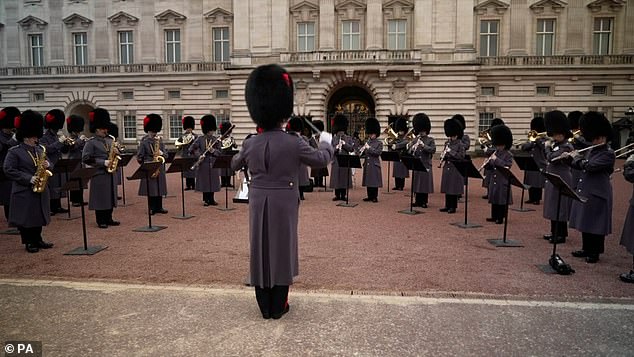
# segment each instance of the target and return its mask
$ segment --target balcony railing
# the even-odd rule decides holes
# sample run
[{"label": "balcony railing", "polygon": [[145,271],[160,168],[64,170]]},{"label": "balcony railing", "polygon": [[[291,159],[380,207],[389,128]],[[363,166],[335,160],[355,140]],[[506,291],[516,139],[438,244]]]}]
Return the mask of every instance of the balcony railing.
[{"label": "balcony railing", "polygon": [[280,62],[285,63],[299,63],[330,62],[373,62],[377,61],[384,62],[406,62],[421,61],[420,51],[416,50],[336,50],[332,51],[295,52],[280,53]]},{"label": "balcony railing", "polygon": [[575,56],[571,55],[563,55],[559,56],[513,56],[491,57],[478,57],[478,62],[484,66],[565,66],[588,65],[629,65],[634,64],[634,55],[579,55]]},{"label": "balcony railing", "polygon": [[27,76],[52,75],[70,75],[95,74],[148,73],[157,73],[180,72],[184,73],[193,72],[219,72],[224,70],[227,63],[206,62],[204,63],[178,63],[168,64],[164,63],[148,64],[132,64],[80,65],[69,65],[55,66],[33,67],[14,67],[0,68],[0,76],[12,76],[16,77]]}]

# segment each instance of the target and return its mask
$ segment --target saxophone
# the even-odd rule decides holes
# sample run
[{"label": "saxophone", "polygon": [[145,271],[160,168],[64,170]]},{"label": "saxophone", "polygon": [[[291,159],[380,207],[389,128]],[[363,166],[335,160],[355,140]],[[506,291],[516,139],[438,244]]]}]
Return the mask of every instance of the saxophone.
[{"label": "saxophone", "polygon": [[113,139],[112,140],[110,147],[108,158],[109,162],[109,164],[106,170],[108,173],[112,173],[116,171],[117,169],[118,163],[121,158],[118,154],[119,154],[118,147],[118,143],[116,143],[116,139],[111,135],[108,136]]},{"label": "saxophone", "polygon": [[42,193],[46,188],[48,179],[53,175],[45,166],[46,160],[46,148],[40,145],[43,151],[41,155],[37,157],[35,167],[36,165],[35,180],[33,187],[33,192],[38,193]]},{"label": "saxophone", "polygon": [[161,166],[165,163],[165,159],[161,154],[160,146],[161,138],[160,136],[156,136],[154,139],[153,146],[153,162],[160,162],[161,164],[157,170],[153,173],[152,172],[151,178],[157,178],[160,173]]}]

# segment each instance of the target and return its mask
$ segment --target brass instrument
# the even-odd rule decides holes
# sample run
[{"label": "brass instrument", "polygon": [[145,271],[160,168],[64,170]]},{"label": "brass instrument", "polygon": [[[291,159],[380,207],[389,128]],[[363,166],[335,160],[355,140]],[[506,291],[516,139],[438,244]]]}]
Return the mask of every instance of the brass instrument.
[{"label": "brass instrument", "polygon": [[[408,138],[409,143],[407,144],[408,146],[408,151],[410,154],[414,154],[418,148],[418,147],[422,145],[423,146],[425,145],[421,137],[414,136],[413,140]],[[413,145],[412,142],[416,139],[418,139]]]},{"label": "brass instrument", "polygon": [[547,132],[538,132],[534,130],[530,130],[527,134],[528,140],[530,142],[534,142],[538,139],[540,138],[544,138],[548,137]]},{"label": "brass instrument", "polygon": [[442,168],[442,166],[443,166],[446,154],[450,151],[449,144],[449,139],[445,144],[445,146],[440,156],[440,162],[438,166],[438,168]]},{"label": "brass instrument", "polygon": [[65,136],[65,135],[61,133],[59,134],[58,135],[58,139],[60,143],[62,143],[67,146],[72,146],[75,144],[75,140],[73,138]]},{"label": "brass instrument", "polygon": [[226,150],[236,146],[235,141],[233,137],[227,137],[221,141],[221,150]]},{"label": "brass instrument", "polygon": [[417,135],[415,134],[414,133],[414,129],[412,128],[406,133],[405,138],[409,143],[415,139],[416,139]]},{"label": "brass instrument", "polygon": [[482,164],[478,170],[479,171],[483,170],[488,163],[493,159],[494,154],[493,154],[486,159],[485,160]]},{"label": "brass instrument", "polygon": [[620,158],[627,156],[631,153],[634,152],[634,143],[630,143],[630,144],[624,146],[614,151],[616,155],[617,152],[622,152],[618,154],[616,156],[617,159]]},{"label": "brass instrument", "polygon": [[482,149],[486,150],[492,147],[492,139],[490,133],[490,129],[485,130],[480,132],[477,140],[480,145]]},{"label": "brass instrument", "polygon": [[221,142],[229,136],[235,127],[235,125],[232,125],[223,135],[216,139],[211,144],[207,146],[206,150],[201,154],[196,162],[190,168],[190,170],[194,170],[198,168],[202,163],[206,157],[207,154],[210,153],[214,146],[219,142]]},{"label": "brass instrument", "polygon": [[397,140],[398,136],[396,132],[393,129],[391,125],[387,125],[389,126],[383,131],[384,136],[385,134],[386,136],[383,141],[385,146],[390,147]]},{"label": "brass instrument", "polygon": [[165,163],[165,159],[161,154],[160,145],[161,141],[161,137],[157,135],[154,139],[153,146],[153,162],[160,162],[161,164],[158,169],[154,172],[152,173],[151,178],[157,178],[160,173],[161,166]]},{"label": "brass instrument", "polygon": [[559,156],[551,160],[551,162],[554,162],[562,160],[570,157],[577,154],[587,151],[591,149],[602,145],[606,145],[606,143],[599,143],[579,150],[575,150],[570,152],[565,152],[563,153]]},{"label": "brass instrument", "polygon": [[194,133],[187,133],[183,135],[182,140],[183,141],[176,140],[174,146],[178,149],[182,148],[182,147],[191,143],[192,143],[195,138],[193,134]]},{"label": "brass instrument", "polygon": [[572,137],[567,140],[571,143],[577,142],[575,141],[578,140],[581,135],[581,130],[576,130],[572,132]]},{"label": "brass instrument", "polygon": [[121,159],[121,156],[119,156],[119,147],[117,143],[115,138],[111,135],[108,136],[113,139],[112,140],[112,144],[111,142],[108,158],[109,164],[107,167],[106,171],[109,173],[113,173],[117,170],[118,164],[118,163]]},{"label": "brass instrument", "polygon": [[37,157],[35,165],[36,167],[35,177],[35,181],[33,185],[33,192],[38,193],[42,193],[46,188],[48,179],[54,174],[45,167],[46,159],[46,149],[44,146],[40,145],[43,151],[41,155]]},{"label": "brass instrument", "polygon": [[362,156],[365,152],[365,150],[366,150],[371,146],[366,142],[365,144],[360,150],[358,154],[358,156]]}]

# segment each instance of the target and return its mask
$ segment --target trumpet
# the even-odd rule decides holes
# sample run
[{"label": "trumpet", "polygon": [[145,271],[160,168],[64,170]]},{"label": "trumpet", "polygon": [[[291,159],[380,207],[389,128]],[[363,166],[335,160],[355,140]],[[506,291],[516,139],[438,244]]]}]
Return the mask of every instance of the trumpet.
[{"label": "trumpet", "polygon": [[198,168],[202,163],[205,159],[207,154],[211,152],[211,151],[218,142],[223,142],[221,141],[225,139],[230,136],[232,131],[235,127],[235,125],[232,125],[223,135],[216,139],[211,144],[207,146],[206,150],[201,154],[196,162],[190,168],[192,171]]},{"label": "trumpet", "polygon": [[[409,147],[408,150],[409,153],[414,154],[418,148],[418,147],[422,145],[423,146],[425,145],[422,139],[415,136],[412,140],[409,140],[408,147]],[[412,142],[416,139],[418,139],[413,145]]]},{"label": "trumpet", "polygon": [[406,140],[410,142],[416,139],[417,135],[415,134],[414,133],[414,129],[412,128],[406,133],[405,138]]},{"label": "trumpet", "polygon": [[75,143],[75,139],[68,137],[63,134],[60,133],[58,136],[58,139],[60,143],[62,143],[67,146],[73,146]]},{"label": "trumpet", "polygon": [[450,151],[449,145],[449,141],[448,140],[445,144],[445,146],[440,156],[440,162],[438,166],[438,168],[442,168],[442,166],[443,166],[446,154]]},{"label": "trumpet", "polygon": [[481,147],[481,148],[486,150],[492,146],[492,139],[490,133],[490,129],[485,130],[480,132],[477,140]]},{"label": "trumpet", "polygon": [[529,142],[533,143],[534,142],[538,139],[542,138],[546,138],[548,137],[547,132],[538,132],[534,130],[530,130],[527,134],[527,141],[523,141],[519,140],[512,143],[516,146]]},{"label": "trumpet", "polygon": [[194,135],[191,133],[187,133],[185,134],[184,134],[181,141],[179,141],[179,139],[176,140],[174,145],[175,145],[176,148],[179,149],[186,145],[191,144],[194,139]]},{"label": "trumpet", "polygon": [[361,149],[358,154],[358,156],[362,156],[369,147],[370,149],[370,145],[366,142],[364,146]]},{"label": "trumpet", "polygon": [[339,137],[339,141],[336,147],[335,146],[335,151],[339,151],[343,148],[341,147],[347,143],[343,140],[343,135],[342,135],[340,136]]},{"label": "trumpet", "polygon": [[634,147],[633,149],[634,143],[631,143],[618,149],[613,152],[616,152],[614,153],[621,152],[616,155],[616,159],[628,156],[630,153],[634,152]]},{"label": "trumpet", "polygon": [[600,143],[578,150],[574,150],[570,152],[565,152],[563,153],[559,156],[551,160],[551,162],[554,162],[562,160],[573,156],[584,152],[596,147],[607,144],[605,143]]},{"label": "trumpet", "polygon": [[572,132],[572,137],[567,140],[571,143],[572,143],[576,142],[579,138],[581,135],[581,130],[576,130]]}]

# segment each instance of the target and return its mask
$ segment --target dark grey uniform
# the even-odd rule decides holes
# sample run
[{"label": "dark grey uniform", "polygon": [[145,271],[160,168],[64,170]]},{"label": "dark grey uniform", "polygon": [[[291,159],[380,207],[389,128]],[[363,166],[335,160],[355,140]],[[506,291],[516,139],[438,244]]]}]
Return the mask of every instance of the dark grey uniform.
[{"label": "dark grey uniform", "polygon": [[[352,176],[350,168],[341,168],[340,169],[335,155],[331,168],[332,174],[331,173],[330,187],[339,190],[344,190],[352,187]],[[348,154],[355,151],[355,147],[353,143],[353,137],[344,134],[342,135],[333,136],[332,145],[335,149],[337,147],[341,139],[346,143],[342,145],[341,150],[335,151],[335,154]]]},{"label": "dark grey uniform", "polygon": [[[51,167],[55,167],[57,163],[62,157],[63,152],[67,152],[68,150],[65,144],[60,142],[57,133],[49,129],[44,133],[43,137],[39,139],[39,143],[45,147],[46,147],[46,154]],[[61,188],[65,182],[65,173],[54,173],[54,175],[49,178],[48,185],[50,193],[50,198],[53,200],[58,200],[62,197],[66,197],[65,192],[62,192]],[[53,207],[51,208],[55,209],[58,207]]]},{"label": "dark grey uniform", "polygon": [[460,139],[464,147],[465,152],[466,152],[470,149],[471,141],[469,135],[465,134],[464,134],[461,139]]},{"label": "dark grey uniform", "polygon": [[[413,173],[413,187],[414,193],[420,194],[418,193],[428,194],[434,192],[433,171],[432,164],[432,158],[436,151],[436,147],[435,140],[429,136],[422,137],[418,136],[412,142],[412,146],[422,139],[423,145],[419,145],[413,154],[413,156],[419,158],[422,163],[428,171],[427,172],[415,171]],[[428,203],[426,202],[416,202],[419,203]]]},{"label": "dark grey uniform", "polygon": [[[557,210],[559,195],[559,191],[547,180],[545,180],[545,191],[544,200],[543,217],[549,220],[554,221],[567,222],[569,218],[569,212],[571,203],[570,199],[566,196],[561,197],[559,216],[557,216]],[[552,147],[550,146],[545,147],[545,152],[548,163],[545,171],[560,176],[572,188],[572,176],[570,168],[565,162],[565,160],[560,160],[553,162],[551,161],[563,153],[573,151],[572,145],[566,141],[559,143],[554,143]]]},{"label": "dark grey uniform", "polygon": [[13,133],[6,133],[0,128],[0,205],[3,205],[5,210],[5,216],[8,221],[9,213],[10,201],[12,185],[12,181],[5,176],[2,168],[9,149],[14,146],[18,145],[18,143],[13,137]]},{"label": "dark grey uniform", "polygon": [[[620,244],[624,246],[630,254],[634,254],[634,191],[633,189],[632,197],[629,202],[629,207],[624,224],[620,242]],[[626,180],[631,183],[634,183],[634,160],[627,160],[623,168],[623,174]]]},{"label": "dark grey uniform", "polygon": [[[206,156],[202,163],[198,166],[196,174],[196,191],[205,193],[214,192],[219,192],[221,188],[220,181],[220,170],[212,168],[216,158],[214,157],[221,154],[219,149],[220,143],[219,141],[212,150]],[[207,146],[212,144],[216,139],[216,137],[212,135],[200,135],[189,148],[189,153],[195,157],[199,157],[206,150]]]},{"label": "dark grey uniform", "polygon": [[[166,177],[164,165],[160,165],[160,172],[157,178],[150,178],[149,181],[145,178],[141,179],[138,194],[142,196],[159,197],[165,196],[167,193]],[[152,139],[149,135],[144,137],[139,145],[137,156],[137,160],[139,164],[147,162],[154,162],[154,149],[156,137]],[[164,143],[161,139],[159,146],[160,150],[163,154],[161,155],[165,160],[168,156]]]},{"label": "dark grey uniform", "polygon": [[[109,137],[102,137],[95,135],[91,139],[87,140],[82,151],[82,163],[89,167],[94,167],[98,169],[90,181],[89,204],[88,206],[90,210],[100,211],[111,210],[117,206],[117,191],[115,179],[115,173],[108,173],[104,164],[108,157],[113,140]],[[98,223],[107,223],[98,221]],[[105,218],[106,222],[109,219]]]},{"label": "dark grey uniform", "polygon": [[[522,145],[521,150],[524,151],[529,152],[531,157],[533,158],[540,170],[545,170],[547,163],[544,144],[548,140],[544,138],[539,138],[534,142],[528,142]],[[533,188],[544,188],[545,177],[538,171],[525,171],[523,183]],[[541,200],[541,192],[539,196]]]},{"label": "dark grey uniform", "polygon": [[329,144],[320,144],[318,150],[310,147],[303,139],[286,134],[280,128],[261,133],[244,142],[242,149],[232,160],[232,169],[237,170],[247,165],[251,174],[251,181],[249,189],[250,272],[250,285],[262,288],[291,285],[295,276],[299,274],[297,229],[298,221],[299,193],[297,189],[300,164],[318,167],[323,167],[332,159],[333,149]]},{"label": "dark grey uniform", "polygon": [[[491,180],[493,170],[490,168],[485,166],[483,173],[484,178],[482,183],[482,187],[486,188],[488,190],[489,185]],[[495,151],[495,147],[488,147],[485,151],[484,153],[487,158],[491,156]]]},{"label": "dark grey uniform", "polygon": [[367,140],[367,145],[371,146],[364,151],[365,160],[363,164],[363,171],[362,186],[372,188],[376,188],[383,187],[382,182],[382,176],[380,155],[383,149],[383,144],[379,139],[375,138]]},{"label": "dark grey uniform", "polygon": [[[399,161],[394,163],[393,167],[393,171],[392,178],[409,178],[409,171],[405,165]],[[399,136],[394,143],[394,151],[400,152],[406,150],[408,142],[403,136]]]},{"label": "dark grey uniform", "polygon": [[513,204],[512,194],[508,195],[508,178],[497,171],[499,167],[503,167],[510,168],[513,163],[512,154],[507,150],[495,150],[496,159],[489,161],[485,167],[489,167],[492,170],[491,179],[488,190],[489,194],[488,203],[495,205],[509,205]]},{"label": "dark grey uniform", "polygon": [[[588,143],[582,135],[577,135],[576,139],[574,139],[572,143],[574,150],[580,150],[585,148],[591,145],[592,144]],[[581,178],[582,174],[582,170],[580,170],[574,167],[571,167],[572,171],[573,188],[576,189],[580,178]]]},{"label": "dark grey uniform", "polygon": [[462,161],[465,157],[465,146],[459,138],[455,140],[449,140],[448,149],[444,157],[441,182],[441,192],[450,195],[459,195],[463,194],[464,188],[464,178],[451,162],[454,161]]},{"label": "dark grey uniform", "polygon": [[[71,138],[75,141],[74,145],[70,146],[68,154],[68,159],[82,159],[82,154],[86,141],[81,139],[77,136],[71,135]],[[81,190],[74,191],[70,191],[70,198],[71,202],[76,203],[80,203],[81,199]],[[72,172],[72,168],[69,173]]]},{"label": "dark grey uniform", "polygon": [[[194,138],[189,144],[183,145],[182,144],[181,149],[180,156],[184,158],[190,157],[194,157],[195,156],[190,153],[189,149],[197,139],[199,136],[196,134],[192,132],[192,134]],[[196,178],[196,172],[197,171],[188,169],[183,172],[183,177],[188,178]],[[178,139],[181,143],[184,136],[180,136],[182,137]]]}]

